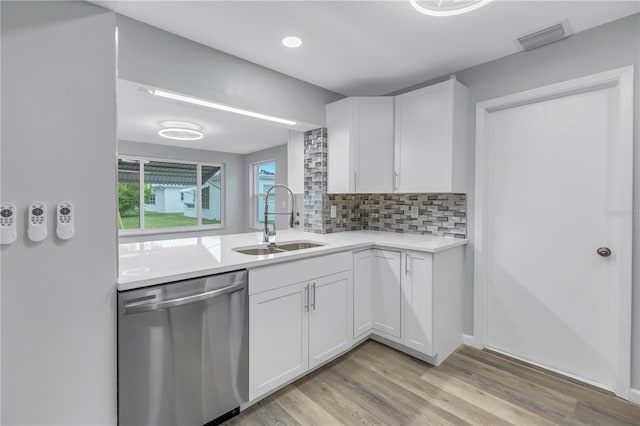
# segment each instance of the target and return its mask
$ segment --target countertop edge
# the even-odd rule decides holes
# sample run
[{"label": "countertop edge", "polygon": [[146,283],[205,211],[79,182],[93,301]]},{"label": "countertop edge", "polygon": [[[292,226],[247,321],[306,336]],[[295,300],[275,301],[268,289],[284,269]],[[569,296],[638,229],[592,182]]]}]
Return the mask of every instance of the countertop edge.
[{"label": "countertop edge", "polygon": [[279,256],[267,259],[257,259],[235,264],[202,269],[176,274],[139,280],[124,282],[118,282],[116,286],[117,291],[125,291],[194,278],[244,269],[249,269],[308,258],[347,251],[362,250],[373,248],[396,250],[407,250],[431,253],[438,253],[469,244],[467,239],[460,239],[458,240],[452,240],[450,244],[442,247],[428,249],[410,244],[396,244],[385,242],[367,241],[355,243],[339,245],[332,247],[324,246],[299,252],[291,252],[284,256]]}]

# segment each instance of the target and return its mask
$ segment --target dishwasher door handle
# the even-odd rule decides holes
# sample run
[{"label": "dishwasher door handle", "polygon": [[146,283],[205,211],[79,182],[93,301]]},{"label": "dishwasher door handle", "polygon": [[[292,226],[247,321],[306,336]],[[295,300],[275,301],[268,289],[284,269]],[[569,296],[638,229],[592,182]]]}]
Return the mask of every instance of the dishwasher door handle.
[{"label": "dishwasher door handle", "polygon": [[174,299],[165,300],[156,302],[146,303],[135,302],[129,305],[125,304],[124,309],[124,313],[125,315],[170,308],[201,301],[236,292],[246,288],[246,283],[244,282],[238,282],[226,287],[197,294]]}]

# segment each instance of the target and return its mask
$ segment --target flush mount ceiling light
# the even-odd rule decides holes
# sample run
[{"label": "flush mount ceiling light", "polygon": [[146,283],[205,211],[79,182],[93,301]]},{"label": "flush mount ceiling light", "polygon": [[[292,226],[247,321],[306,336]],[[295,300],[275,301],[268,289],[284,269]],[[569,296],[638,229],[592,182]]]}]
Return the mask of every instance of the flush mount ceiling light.
[{"label": "flush mount ceiling light", "polygon": [[282,39],[282,44],[285,46],[289,48],[296,48],[302,45],[302,41],[299,37],[293,36],[287,36]]},{"label": "flush mount ceiling light", "polygon": [[432,16],[450,16],[457,15],[472,11],[481,7],[491,2],[493,0],[409,0],[411,4],[418,12]]},{"label": "flush mount ceiling light", "polygon": [[298,124],[294,121],[288,120],[280,118],[232,107],[197,98],[178,94],[157,89],[146,89],[150,94],[161,97],[210,108],[224,111],[261,119],[291,126]]},{"label": "flush mount ceiling light", "polygon": [[203,138],[203,133],[196,130],[176,127],[177,128],[163,128],[158,132],[160,136],[170,139],[175,140],[188,141],[192,141],[199,140]]}]

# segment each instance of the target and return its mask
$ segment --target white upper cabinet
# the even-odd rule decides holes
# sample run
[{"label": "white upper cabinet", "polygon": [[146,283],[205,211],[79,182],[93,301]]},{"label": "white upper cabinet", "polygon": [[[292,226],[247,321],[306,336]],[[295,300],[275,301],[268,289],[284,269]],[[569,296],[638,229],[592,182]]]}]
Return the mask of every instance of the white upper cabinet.
[{"label": "white upper cabinet", "polygon": [[394,97],[351,97],[327,105],[328,151],[328,193],[387,193],[393,191],[393,171]]},{"label": "white upper cabinet", "polygon": [[401,193],[424,192],[466,192],[465,183],[465,139],[468,96],[466,87],[453,78],[448,81],[400,95],[395,97],[395,174],[394,190]]}]

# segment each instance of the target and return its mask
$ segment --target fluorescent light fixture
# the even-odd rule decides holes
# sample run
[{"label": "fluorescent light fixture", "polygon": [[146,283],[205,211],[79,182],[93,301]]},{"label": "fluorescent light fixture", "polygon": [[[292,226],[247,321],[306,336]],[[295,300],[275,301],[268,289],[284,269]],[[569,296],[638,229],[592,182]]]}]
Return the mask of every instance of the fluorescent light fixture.
[{"label": "fluorescent light fixture", "polygon": [[302,41],[299,37],[293,36],[287,36],[282,39],[282,44],[285,46],[289,48],[296,48],[302,45]]},{"label": "fluorescent light fixture", "polygon": [[411,4],[417,11],[426,15],[443,17],[457,15],[472,11],[481,7],[491,2],[493,0],[409,0]]},{"label": "fluorescent light fixture", "polygon": [[276,117],[249,111],[224,105],[197,98],[178,94],[157,89],[149,89],[149,93],[161,97],[210,108],[225,111],[242,115],[292,126],[298,124],[294,121],[288,120]]},{"label": "fluorescent light fixture", "polygon": [[199,140],[203,138],[203,133],[195,130],[184,128],[164,128],[159,131],[159,135],[165,138],[174,140],[189,141]]}]

